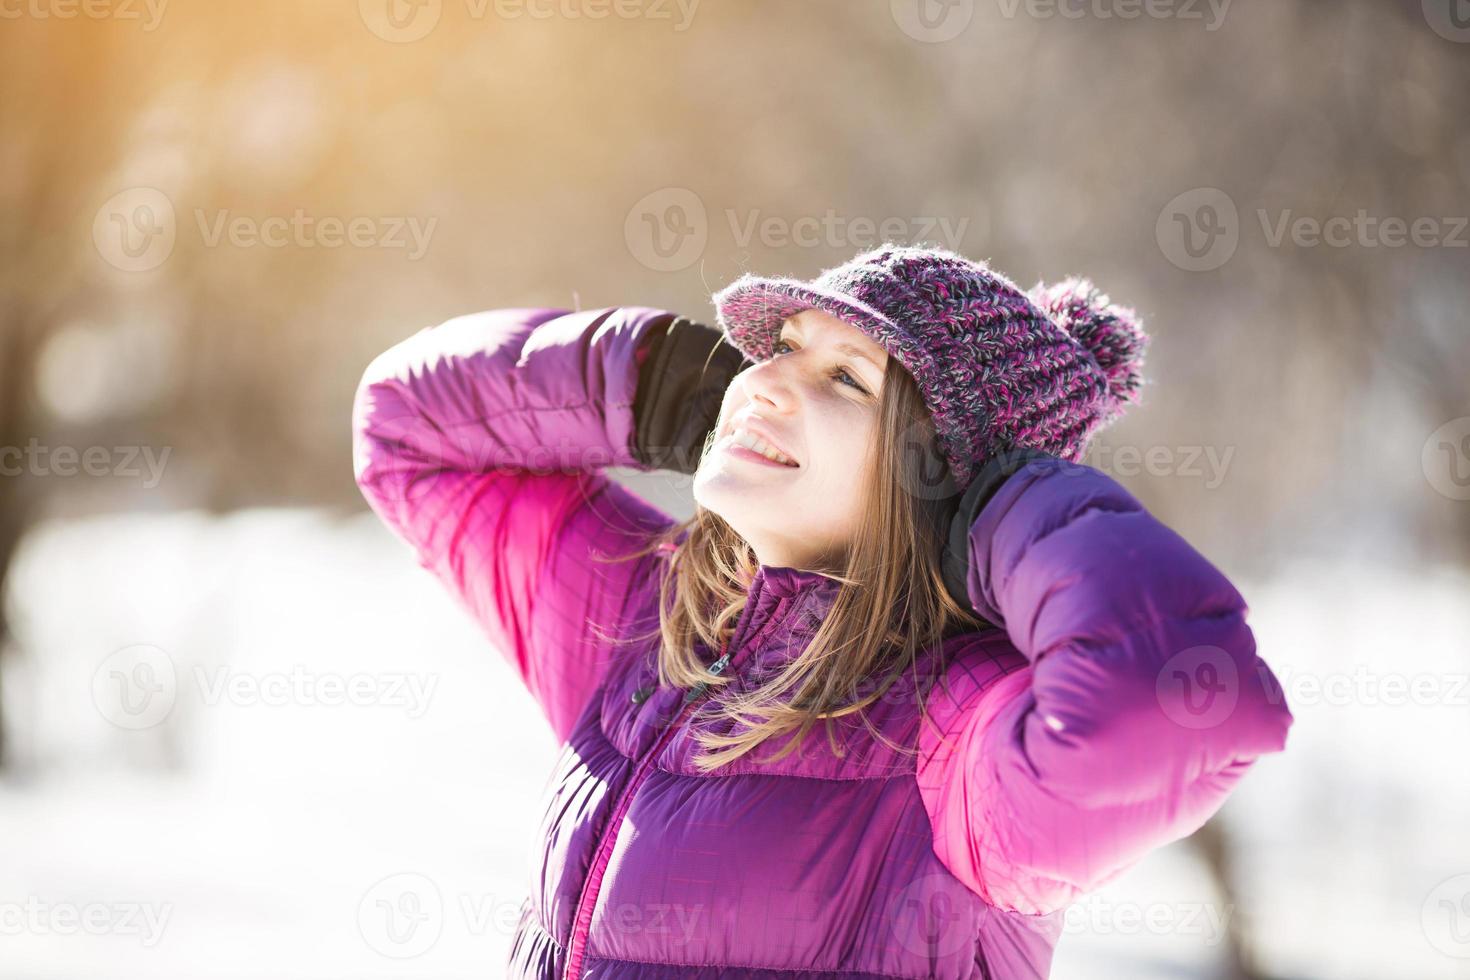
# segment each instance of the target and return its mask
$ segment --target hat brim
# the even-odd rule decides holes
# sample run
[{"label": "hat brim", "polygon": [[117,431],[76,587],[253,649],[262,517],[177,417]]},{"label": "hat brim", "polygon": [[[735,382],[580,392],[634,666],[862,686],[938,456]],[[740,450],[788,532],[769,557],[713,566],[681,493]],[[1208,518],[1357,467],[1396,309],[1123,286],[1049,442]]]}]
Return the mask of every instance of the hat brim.
[{"label": "hat brim", "polygon": [[885,316],[853,297],[823,289],[810,283],[787,279],[763,277],[745,274],[713,296],[717,321],[727,340],[751,360],[759,362],[770,358],[782,325],[790,316],[808,309],[819,309],[855,326],[893,353],[891,341],[903,332]]}]

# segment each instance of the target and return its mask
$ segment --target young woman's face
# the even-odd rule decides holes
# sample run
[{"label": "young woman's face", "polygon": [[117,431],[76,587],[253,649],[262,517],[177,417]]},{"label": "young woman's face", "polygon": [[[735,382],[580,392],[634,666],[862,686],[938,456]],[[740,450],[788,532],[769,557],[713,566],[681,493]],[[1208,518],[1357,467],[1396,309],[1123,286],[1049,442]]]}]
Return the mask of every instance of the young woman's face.
[{"label": "young woman's face", "polygon": [[[750,544],[762,565],[839,570],[856,526],[867,489],[878,430],[878,408],[888,356],[885,350],[855,327],[823,311],[809,308],[784,321],[771,359],[749,367],[733,379],[724,396],[715,443],[696,474],[693,489],[698,504],[720,515]],[[742,426],[795,461],[795,466],[771,462],[740,445],[739,431]]]}]

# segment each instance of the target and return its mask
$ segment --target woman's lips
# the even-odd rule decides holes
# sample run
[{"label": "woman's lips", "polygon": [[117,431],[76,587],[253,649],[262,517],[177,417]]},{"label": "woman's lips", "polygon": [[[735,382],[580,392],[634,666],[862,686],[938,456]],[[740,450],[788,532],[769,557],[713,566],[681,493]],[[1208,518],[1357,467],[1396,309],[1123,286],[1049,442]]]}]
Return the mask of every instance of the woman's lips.
[{"label": "woman's lips", "polygon": [[720,442],[720,447],[728,454],[736,458],[745,460],[784,470],[798,469],[799,467],[777,462],[734,441],[733,437],[727,436]]},{"label": "woman's lips", "polygon": [[[737,430],[743,430],[776,451],[783,459],[779,465],[787,465],[793,468],[800,468],[793,455],[777,442],[776,438],[761,425],[752,425],[742,420],[732,420],[725,423],[720,432],[721,438],[734,440]],[[790,464],[784,461],[791,460]]]}]

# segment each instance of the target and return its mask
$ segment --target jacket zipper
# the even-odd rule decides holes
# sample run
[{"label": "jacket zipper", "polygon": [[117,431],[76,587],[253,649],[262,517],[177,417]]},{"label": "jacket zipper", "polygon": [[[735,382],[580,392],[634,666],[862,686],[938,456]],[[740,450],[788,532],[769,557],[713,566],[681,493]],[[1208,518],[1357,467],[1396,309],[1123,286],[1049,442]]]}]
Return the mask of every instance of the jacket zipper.
[{"label": "jacket zipper", "polygon": [[[650,773],[654,761],[671,738],[681,729],[698,702],[707,693],[708,683],[701,681],[686,693],[680,711],[641,760],[618,799],[601,836],[578,903],[573,925],[564,980],[576,980],[580,978],[590,932],[590,921],[609,858],[624,816],[637,790]],[[722,656],[707,668],[711,674],[718,676],[731,664],[732,656],[728,639]],[[745,643],[734,652],[739,653],[755,645],[766,630],[762,628],[756,638]],[[781,599],[770,617],[769,623],[779,622],[780,608],[787,600]]]}]

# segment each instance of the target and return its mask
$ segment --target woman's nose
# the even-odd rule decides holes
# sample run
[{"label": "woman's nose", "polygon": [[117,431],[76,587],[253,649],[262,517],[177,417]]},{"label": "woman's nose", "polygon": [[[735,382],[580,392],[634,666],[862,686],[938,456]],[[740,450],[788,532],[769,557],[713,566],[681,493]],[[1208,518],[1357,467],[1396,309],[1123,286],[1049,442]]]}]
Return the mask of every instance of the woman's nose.
[{"label": "woman's nose", "polygon": [[789,379],[785,377],[782,367],[768,361],[747,372],[745,386],[747,394],[752,401],[758,401],[778,410],[783,410],[788,407],[791,399]]}]

